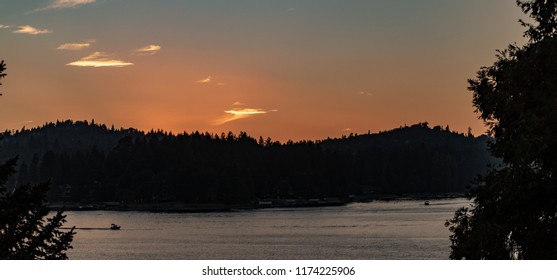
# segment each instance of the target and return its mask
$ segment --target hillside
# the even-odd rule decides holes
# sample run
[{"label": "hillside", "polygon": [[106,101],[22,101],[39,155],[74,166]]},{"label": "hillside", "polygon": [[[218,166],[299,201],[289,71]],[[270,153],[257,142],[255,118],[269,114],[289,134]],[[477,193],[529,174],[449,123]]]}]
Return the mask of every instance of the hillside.
[{"label": "hillside", "polygon": [[275,141],[252,138],[245,133],[213,135],[208,133],[184,133],[176,135],[159,131],[146,133],[133,129],[116,129],[84,121],[63,121],[36,128],[4,133],[0,155],[0,161],[20,154],[19,173],[10,185],[51,180],[52,186],[49,199],[53,201],[93,202],[100,201],[214,203],[247,203],[260,199],[281,198],[285,199],[363,196],[371,194],[400,194],[464,192],[476,175],[485,172],[488,165],[499,163],[487,153],[487,137],[460,134],[438,127],[431,128],[424,123],[379,133],[323,140],[280,143]]},{"label": "hillside", "polygon": [[54,123],[48,123],[42,126],[29,129],[25,128],[17,131],[6,131],[2,133],[3,139],[0,143],[0,159],[3,160],[16,156],[20,157],[20,163],[30,162],[34,155],[43,155],[49,151],[56,153],[74,153],[80,151],[88,151],[94,148],[100,151],[107,152],[113,149],[121,138],[129,135],[138,136],[143,134],[134,129],[116,129],[113,127],[109,128],[105,125],[96,124],[94,120],[90,122],[86,121],[75,121],[67,120]]},{"label": "hillside", "polygon": [[403,127],[375,134],[370,134],[338,139],[327,140],[320,144],[323,148],[340,150],[353,155],[360,167],[364,166],[362,171],[372,186],[380,186],[381,191],[414,193],[425,192],[464,192],[467,185],[479,174],[484,174],[490,166],[501,164],[499,160],[491,156],[488,151],[488,137],[484,135],[478,137],[456,133],[438,126],[431,128],[425,122],[415,125]]}]

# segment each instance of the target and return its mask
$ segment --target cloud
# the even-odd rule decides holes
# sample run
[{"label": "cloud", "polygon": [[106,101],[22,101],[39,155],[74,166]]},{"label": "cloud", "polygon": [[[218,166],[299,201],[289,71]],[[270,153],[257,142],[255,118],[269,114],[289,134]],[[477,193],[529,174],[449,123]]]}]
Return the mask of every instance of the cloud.
[{"label": "cloud", "polygon": [[150,45],[134,50],[132,53],[132,54],[137,55],[153,55],[157,53],[157,52],[161,50],[161,46],[159,45]]},{"label": "cloud", "polygon": [[205,78],[200,80],[196,81],[197,83],[201,83],[205,84],[210,83],[212,79],[211,76],[209,76]]},{"label": "cloud", "polygon": [[0,24],[0,29],[6,29],[11,28],[14,26],[8,25],[4,25]]},{"label": "cloud", "polygon": [[31,13],[36,12],[55,9],[60,10],[58,9],[74,8],[82,5],[89,4],[96,2],[96,0],[52,0],[47,6],[33,10]]},{"label": "cloud", "polygon": [[34,27],[27,25],[23,26],[18,26],[19,29],[14,31],[13,32],[13,33],[20,34],[27,34],[32,35],[47,34],[52,33],[52,31],[47,29],[38,29]]},{"label": "cloud", "polygon": [[68,44],[63,44],[57,47],[58,50],[82,50],[90,47],[92,45],[89,43],[66,43]]},{"label": "cloud", "polygon": [[371,92],[365,91],[359,91],[358,94],[361,95],[370,96],[370,97],[375,95]]},{"label": "cloud", "polygon": [[88,56],[84,57],[77,61],[66,64],[67,66],[90,67],[122,67],[129,66],[133,65],[133,63],[120,60],[116,59],[105,53],[101,52],[94,52]]},{"label": "cloud", "polygon": [[214,85],[218,87],[225,86],[227,85],[227,83],[219,81],[218,77],[215,77],[210,75],[205,78],[198,80],[194,81],[195,83],[206,84],[206,85],[210,84]]},{"label": "cloud", "polygon": [[208,76],[205,78],[200,80],[194,81],[197,83],[206,84],[213,83],[217,86],[223,86],[228,85],[224,82],[219,82],[215,83],[216,77]]},{"label": "cloud", "polygon": [[352,128],[344,128],[346,129],[342,129],[342,131],[349,132],[353,130]]},{"label": "cloud", "polygon": [[231,105],[236,106],[241,106],[246,105],[244,103],[236,101],[237,102],[235,102]]},{"label": "cloud", "polygon": [[254,109],[248,108],[240,109],[236,108],[231,110],[225,111],[225,113],[236,115],[249,115],[264,114],[268,112],[261,109]]},{"label": "cloud", "polygon": [[266,114],[269,112],[275,112],[279,110],[275,110],[267,111],[262,109],[242,108],[233,108],[235,109],[224,111],[226,115],[214,121],[213,122],[214,125],[220,125],[233,121],[250,117],[257,115]]}]

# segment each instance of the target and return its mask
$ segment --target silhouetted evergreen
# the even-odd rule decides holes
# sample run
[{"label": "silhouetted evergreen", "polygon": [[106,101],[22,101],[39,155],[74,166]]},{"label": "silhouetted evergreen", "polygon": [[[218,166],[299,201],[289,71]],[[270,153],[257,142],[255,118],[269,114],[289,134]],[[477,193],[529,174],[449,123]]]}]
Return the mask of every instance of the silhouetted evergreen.
[{"label": "silhouetted evergreen", "polygon": [[447,224],[452,232],[452,259],[556,259],[557,255],[557,183],[554,175],[557,170],[557,1],[536,0],[531,1],[517,1],[518,6],[533,19],[532,23],[520,22],[529,29],[524,34],[530,41],[522,47],[511,45],[507,49],[498,52],[497,59],[493,66],[482,68],[475,79],[469,81],[470,89],[474,95],[474,104],[482,119],[488,124],[495,140],[489,148],[494,155],[503,159],[503,166],[490,172],[479,180],[469,197],[474,200],[472,209],[460,209]]},{"label": "silhouetted evergreen", "polygon": [[[47,183],[35,184],[25,184],[8,191],[6,185],[8,178],[14,174],[17,161],[17,156],[0,164],[0,259],[67,259],[66,251],[71,248],[71,244],[73,237],[73,229],[68,232],[63,232],[59,230],[66,218],[60,210],[52,218],[46,218],[50,210],[47,208],[45,198],[49,187]],[[5,77],[5,65],[3,60],[0,64],[0,79]],[[19,176],[24,176],[23,171]]]},{"label": "silhouetted evergreen", "polygon": [[[0,81],[3,78],[5,78],[7,74],[5,73],[6,67],[4,60],[1,60],[0,63]],[[3,84],[1,83],[0,83],[1,86]],[[0,96],[2,95],[0,92]]]},{"label": "silhouetted evergreen", "polygon": [[[477,174],[485,171],[488,164],[496,161],[486,152],[487,138],[461,134],[437,127],[431,128],[424,123],[380,133],[323,140],[280,143],[269,138],[256,140],[243,132],[237,135],[231,133],[219,135],[199,132],[174,134],[161,131],[141,132],[133,129],[121,130],[108,129],[103,125],[85,122],[64,121],[34,129],[28,129],[6,134],[5,156],[26,149],[28,159],[21,164],[18,178],[21,183],[51,180],[54,186],[49,194],[49,200],[82,203],[113,201],[131,203],[170,202],[251,204],[257,199],[339,198],[367,194],[464,193],[468,184]],[[89,139],[100,139],[101,144]],[[48,139],[43,142],[36,139]]]},{"label": "silhouetted evergreen", "polygon": [[66,221],[62,211],[58,211],[53,217],[46,218],[50,211],[46,204],[46,194],[49,188],[48,182],[35,185],[27,184],[19,186],[12,192],[7,192],[5,186],[8,176],[14,174],[15,159],[0,165],[0,259],[14,259],[18,260],[29,259],[67,259],[66,251],[71,248],[71,243],[73,239],[73,229],[66,232],[59,230]]}]

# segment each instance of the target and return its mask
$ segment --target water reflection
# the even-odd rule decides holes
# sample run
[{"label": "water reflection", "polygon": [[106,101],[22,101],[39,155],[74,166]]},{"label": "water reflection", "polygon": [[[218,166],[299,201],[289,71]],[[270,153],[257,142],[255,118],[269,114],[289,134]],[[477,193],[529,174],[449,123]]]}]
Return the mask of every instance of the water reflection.
[{"label": "water reflection", "polygon": [[[449,232],[444,226],[445,220],[451,218],[455,210],[470,203],[463,199],[436,200],[425,206],[422,201],[405,201],[358,203],[338,207],[312,208],[270,209],[224,213],[183,213],[115,212],[106,211],[84,212],[68,212],[68,225],[74,225],[78,228],[88,228],[92,230],[78,230],[73,244],[74,249],[69,252],[70,259],[447,259],[449,252]],[[113,223],[121,226],[121,230],[94,230],[108,228]]]}]

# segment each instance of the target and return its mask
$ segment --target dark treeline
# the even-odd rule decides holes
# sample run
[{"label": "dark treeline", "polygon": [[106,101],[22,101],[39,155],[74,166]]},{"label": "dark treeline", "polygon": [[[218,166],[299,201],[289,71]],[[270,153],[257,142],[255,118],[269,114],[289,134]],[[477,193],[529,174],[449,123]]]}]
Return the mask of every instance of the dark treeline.
[{"label": "dark treeline", "polygon": [[134,129],[116,129],[89,122],[64,121],[45,125],[39,128],[4,133],[0,160],[21,154],[18,174],[13,185],[29,182],[52,181],[49,201],[66,201],[84,203],[100,201],[149,202],[178,201],[188,203],[247,203],[264,198],[307,198],[344,197],[372,192],[387,194],[464,192],[468,184],[477,174],[486,172],[487,165],[497,162],[487,152],[487,136],[476,137],[452,132],[447,128],[431,127],[424,123],[375,134],[357,135],[320,141],[279,142],[261,138],[255,139],[243,132],[236,134],[183,133],[175,135],[161,131],[142,132]]}]

